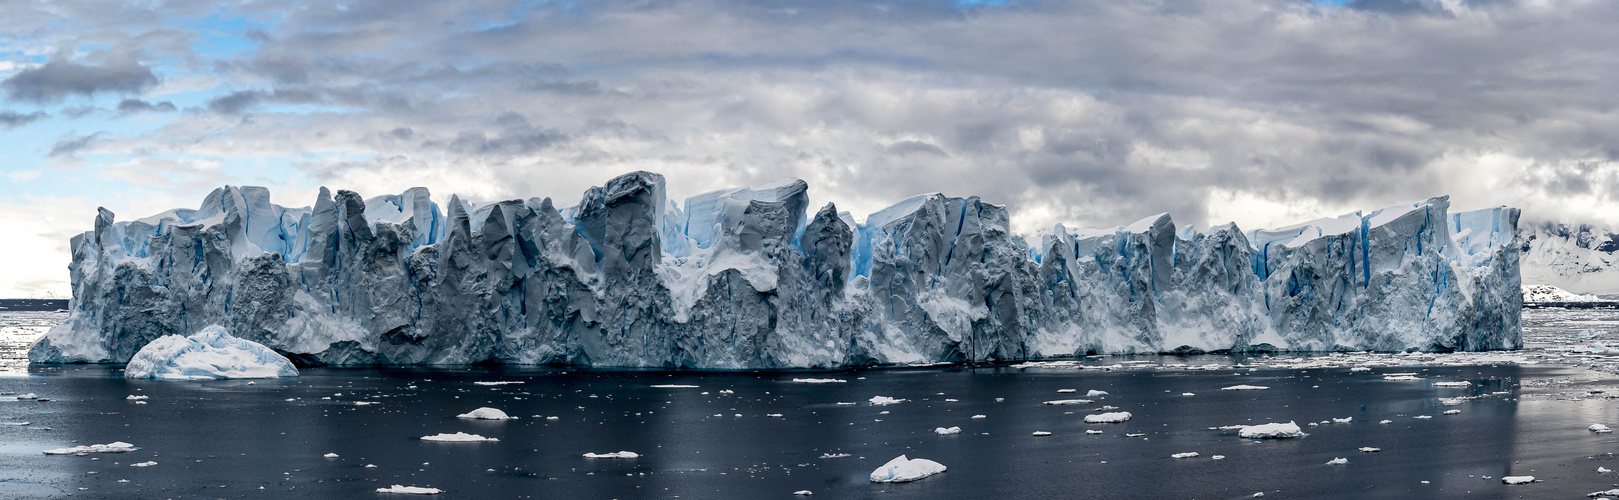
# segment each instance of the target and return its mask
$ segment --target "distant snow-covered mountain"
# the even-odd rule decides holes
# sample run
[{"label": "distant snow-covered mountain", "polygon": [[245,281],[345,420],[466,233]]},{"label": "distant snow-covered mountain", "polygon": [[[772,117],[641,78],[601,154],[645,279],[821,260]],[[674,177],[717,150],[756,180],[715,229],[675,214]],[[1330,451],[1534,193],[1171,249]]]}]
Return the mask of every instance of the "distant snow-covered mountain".
[{"label": "distant snow-covered mountain", "polygon": [[1550,285],[1577,294],[1592,294],[1611,297],[1619,294],[1619,235],[1606,226],[1525,221],[1520,227],[1521,255],[1520,259],[1522,282],[1527,285],[1534,284]]},{"label": "distant snow-covered mountain", "polygon": [[1529,303],[1562,302],[1589,302],[1602,301],[1600,297],[1590,294],[1580,294],[1572,293],[1550,285],[1522,285],[1523,301]]}]

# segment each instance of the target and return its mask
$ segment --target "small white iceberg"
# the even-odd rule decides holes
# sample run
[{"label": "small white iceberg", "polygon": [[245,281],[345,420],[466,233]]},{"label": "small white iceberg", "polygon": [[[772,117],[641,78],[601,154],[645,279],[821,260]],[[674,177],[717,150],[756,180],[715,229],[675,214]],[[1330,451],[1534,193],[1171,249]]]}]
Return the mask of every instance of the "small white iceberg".
[{"label": "small white iceberg", "polygon": [[395,485],[387,488],[377,488],[376,493],[401,494],[434,495],[442,493],[442,490],[435,488]]},{"label": "small white iceberg", "polygon": [[701,388],[696,385],[666,384],[659,384],[657,385],[652,385],[651,388]]},{"label": "small white iceberg", "polygon": [[815,384],[838,383],[846,383],[847,381],[842,379],[824,378],[794,378],[791,382],[798,383]]},{"label": "small white iceberg", "polygon": [[61,448],[43,451],[45,455],[74,455],[92,453],[120,453],[134,451],[138,449],[132,444],[120,441],[107,444],[99,444],[75,446],[67,448]]},{"label": "small white iceberg", "polygon": [[1501,478],[1502,483],[1510,485],[1518,485],[1531,483],[1536,481],[1535,476],[1506,476]]},{"label": "small white iceberg", "polygon": [[474,384],[482,386],[498,386],[503,385],[524,384],[524,381],[475,381]]},{"label": "small white iceberg", "polygon": [[1120,423],[1130,420],[1133,415],[1129,412],[1112,412],[1098,414],[1088,415],[1084,417],[1084,422],[1089,423]]},{"label": "small white iceberg", "polygon": [[149,467],[157,465],[157,462],[153,461],[148,461],[146,462],[142,462],[138,463],[130,464],[131,467]]},{"label": "small white iceberg", "polygon": [[444,442],[498,442],[499,440],[495,438],[488,438],[480,435],[458,432],[454,434],[447,434],[443,433],[435,435],[421,437],[420,439],[425,441]]},{"label": "small white iceberg", "polygon": [[908,459],[904,454],[875,469],[870,475],[870,481],[876,483],[910,482],[922,479],[929,476],[945,472],[947,468],[937,462],[925,459]]},{"label": "small white iceberg", "polygon": [[604,453],[600,454],[596,453],[586,453],[582,456],[585,458],[600,459],[634,459],[639,457],[639,454],[628,451],[618,451],[620,452]]},{"label": "small white iceberg", "polygon": [[1436,382],[1431,385],[1437,387],[1458,388],[1462,388],[1469,387],[1472,383],[1465,381],[1460,381],[1456,382]]},{"label": "small white iceberg", "polygon": [[1372,447],[1362,447],[1358,450],[1364,453],[1368,453],[1381,452],[1380,448]]},{"label": "small white iceberg", "polygon": [[1416,376],[1413,374],[1390,374],[1384,376],[1383,380],[1388,381],[1412,381],[1421,380],[1421,378]]},{"label": "small white iceberg", "polygon": [[884,396],[874,396],[869,401],[870,404],[874,406],[884,406],[902,403],[909,400],[905,399],[900,399]]},{"label": "small white iceberg", "polygon": [[143,395],[127,395],[126,400],[132,401],[136,401],[145,400],[149,399],[149,396]]},{"label": "small white iceberg", "polygon": [[1343,465],[1348,463],[1347,458],[1343,458],[1339,457],[1340,458],[1335,458],[1327,462],[1326,465]]},{"label": "small white iceberg", "polygon": [[1063,389],[1060,389],[1056,391],[1059,393],[1073,393],[1077,392],[1077,389],[1067,388]]},{"label": "small white iceberg", "polygon": [[809,490],[800,490],[794,492],[793,495],[804,496],[808,496],[813,495],[813,492]]},{"label": "small white iceberg", "polygon": [[1034,431],[1031,436],[1038,437],[1045,437],[1053,435],[1048,431]]},{"label": "small white iceberg", "polygon": [[1046,401],[1042,404],[1049,405],[1075,405],[1092,403],[1094,401],[1087,399],[1067,399],[1065,400],[1058,400]]},{"label": "small white iceberg", "polygon": [[1611,433],[1612,431],[1609,427],[1603,424],[1598,423],[1590,425],[1588,428],[1589,431],[1600,434]]},{"label": "small white iceberg", "polygon": [[939,435],[951,435],[960,434],[961,430],[962,429],[958,426],[947,427],[938,427],[933,431]]},{"label": "small white iceberg", "polygon": [[339,455],[335,453],[327,453],[322,456],[325,458],[339,458]]},{"label": "small white iceberg", "polygon": [[1305,435],[1296,423],[1290,421],[1286,423],[1271,423],[1242,427],[1239,433],[1239,437],[1253,439],[1281,439],[1301,437]]},{"label": "small white iceberg", "polygon": [[983,419],[987,418],[987,415],[978,414],[970,417],[972,419]]},{"label": "small white iceberg", "polygon": [[1333,424],[1347,424],[1352,422],[1352,417],[1347,417],[1343,418],[1331,418]]},{"label": "small white iceberg", "polygon": [[1452,409],[1454,410],[1448,410],[1442,413],[1444,415],[1456,415],[1461,413],[1461,410],[1457,409]]},{"label": "small white iceberg", "polygon": [[1105,391],[1097,390],[1091,390],[1087,392],[1086,397],[1091,398],[1101,397],[1109,395],[1109,393]]},{"label": "small white iceberg", "polygon": [[1175,459],[1179,459],[1192,458],[1200,456],[1199,452],[1185,452],[1181,453],[1175,453],[1170,456]]},{"label": "small white iceberg", "polygon": [[1262,386],[1241,384],[1232,386],[1224,387],[1220,390],[1230,391],[1243,390],[1266,390],[1270,388],[1267,386]]},{"label": "small white iceberg", "polygon": [[131,359],[124,369],[125,379],[183,380],[210,380],[256,378],[298,377],[298,371],[288,359],[263,345],[232,336],[220,325],[212,325],[188,337],[177,335],[162,336],[142,347]]},{"label": "small white iceberg", "polygon": [[458,418],[466,419],[489,420],[507,420],[516,419],[516,417],[509,416],[501,410],[489,407],[481,407],[470,412],[458,415]]}]

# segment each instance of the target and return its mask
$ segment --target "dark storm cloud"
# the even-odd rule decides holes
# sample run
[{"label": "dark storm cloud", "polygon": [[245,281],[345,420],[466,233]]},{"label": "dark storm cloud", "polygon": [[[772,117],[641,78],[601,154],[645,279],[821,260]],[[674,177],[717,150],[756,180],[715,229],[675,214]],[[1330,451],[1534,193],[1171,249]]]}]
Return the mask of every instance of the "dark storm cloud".
[{"label": "dark storm cloud", "polygon": [[0,82],[0,86],[10,100],[40,103],[57,103],[70,96],[89,96],[102,92],[125,93],[137,93],[158,84],[158,79],[151,70],[127,54],[107,57],[102,64],[84,64],[65,60],[61,54],[40,66],[23,70]]}]

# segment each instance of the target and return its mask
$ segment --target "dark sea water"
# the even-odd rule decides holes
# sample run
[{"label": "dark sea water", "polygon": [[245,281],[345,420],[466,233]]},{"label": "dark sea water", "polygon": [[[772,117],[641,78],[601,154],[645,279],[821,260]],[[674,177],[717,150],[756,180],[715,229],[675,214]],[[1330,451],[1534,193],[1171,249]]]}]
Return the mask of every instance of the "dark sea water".
[{"label": "dark sea water", "polygon": [[[306,369],[298,379],[201,382],[129,381],[113,366],[30,367],[0,378],[0,392],[35,393],[49,402],[0,397],[0,498],[414,498],[374,492],[395,484],[443,489],[439,498],[794,498],[794,491],[811,490],[817,498],[1249,498],[1262,491],[1266,498],[1580,498],[1619,482],[1595,468],[1619,469],[1619,436],[1586,431],[1593,422],[1619,427],[1619,403],[1600,396],[1619,393],[1614,376],[1570,363],[1550,363],[1563,355],[1543,346],[1523,365],[1381,367],[1353,373],[1347,365],[1312,369],[1235,367],[1190,371],[1160,365],[1246,362],[1232,357],[1109,357],[1085,361],[1090,365],[1146,360],[1150,366],[1112,371],[1013,367],[901,369],[819,373],[671,373],[495,369]],[[911,484],[871,484],[869,473],[900,454],[942,462],[949,471]],[[1254,441],[1210,427],[1292,420],[1302,425],[1348,416],[1352,423],[1306,427],[1307,438]],[[137,452],[50,456],[43,450],[118,441],[135,444]],[[498,443],[436,443],[419,440],[423,436],[456,431],[498,438]],[[1081,418],[1106,405],[1135,415],[1123,424],[1084,424]],[[487,405],[522,418],[508,421],[471,421],[455,416]],[[1051,406],[1043,401],[1083,398],[1088,390],[1108,391],[1089,405]],[[1543,337],[1590,328],[1553,327],[1557,317],[1529,330]],[[1516,487],[1500,484],[1505,475],[1535,475],[1541,482]],[[586,459],[583,453],[638,452],[637,459]],[[875,407],[866,401],[878,394],[910,401]],[[1385,373],[1422,376],[1415,382],[1384,381]],[[1221,391],[1236,384],[1269,386],[1267,391]],[[792,378],[846,379],[832,384],[793,383]],[[1469,381],[1465,389],[1433,387],[1438,381]],[[960,435],[935,435],[934,427],[961,426]],[[1460,396],[1481,396],[1451,407],[1440,400]],[[484,386],[477,381],[518,381],[522,384]],[[1172,459],[1181,452],[1199,452],[1196,458]],[[143,405],[125,398],[131,395],[148,396]]]}]

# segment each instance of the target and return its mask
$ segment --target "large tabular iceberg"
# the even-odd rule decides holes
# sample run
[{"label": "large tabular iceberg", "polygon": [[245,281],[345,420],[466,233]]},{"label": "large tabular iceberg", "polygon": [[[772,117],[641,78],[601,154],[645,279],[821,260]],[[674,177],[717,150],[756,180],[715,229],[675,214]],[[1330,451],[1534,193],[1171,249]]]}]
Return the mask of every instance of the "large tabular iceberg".
[{"label": "large tabular iceberg", "polygon": [[368,199],[350,191],[322,191],[311,209],[273,205],[265,188],[227,186],[211,193],[201,206],[118,223],[102,209],[92,230],[73,239],[71,316],[32,346],[33,363],[126,362],[140,346],[161,336],[217,324],[306,364],[452,364],[491,363],[734,369],[1017,360],[1081,354],[1242,350],[1470,350],[1519,348],[1521,341],[1516,208],[1451,213],[1445,197],[1275,229],[1244,232],[1229,223],[1200,232],[1160,215],[1114,229],[1078,230],[1060,227],[1030,243],[1010,232],[1007,209],[972,198],[920,195],[871,215],[862,224],[829,204],[812,214],[804,181],[701,194],[680,205],[665,199],[662,176],[635,171],[588,191],[578,206],[557,208],[549,198],[476,203],[453,196],[445,209],[432,202],[425,188]]},{"label": "large tabular iceberg", "polygon": [[264,345],[230,336],[221,326],[212,325],[189,337],[174,335],[163,336],[147,344],[133,355],[124,372],[125,378],[136,379],[179,380],[216,380],[223,379],[297,377],[299,373],[289,360]]}]

